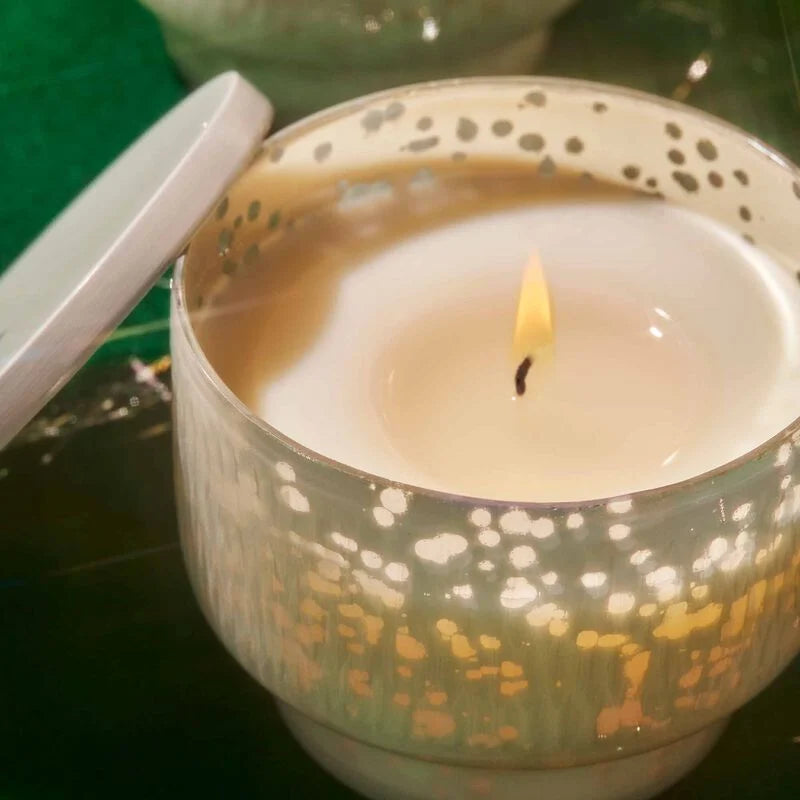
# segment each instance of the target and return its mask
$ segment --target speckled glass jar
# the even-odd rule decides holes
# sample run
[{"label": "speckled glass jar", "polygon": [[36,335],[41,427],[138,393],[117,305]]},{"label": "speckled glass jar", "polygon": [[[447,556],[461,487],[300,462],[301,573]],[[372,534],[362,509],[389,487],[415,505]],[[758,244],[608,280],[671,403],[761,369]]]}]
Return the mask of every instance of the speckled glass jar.
[{"label": "speckled glass jar", "polygon": [[[722,122],[674,103],[620,89],[560,79],[508,79],[447,82],[396,90],[353,101],[277,133],[195,236],[176,273],[172,321],[178,493],[183,545],[192,583],[211,624],[242,665],[281,700],[291,727],[310,751],[341,778],[374,797],[513,798],[540,792],[575,798],[643,798],[663,789],[696,763],[717,738],[727,716],[765,686],[800,649],[799,422],[735,462],[681,484],[585,504],[501,503],[437,493],[364,474],[309,451],[253,416],[220,380],[202,349],[203,323],[221,286],[260,264],[258,250],[268,238],[302,235],[305,209],[280,186],[312,180],[321,193],[369,204],[393,189],[381,179],[381,165],[401,159],[435,180],[437,164],[489,156],[514,159],[546,176],[565,168],[653,192],[726,223],[753,243],[778,253],[797,252],[800,173],[768,147]],[[536,560],[527,570],[514,569],[508,552],[523,543],[535,548]],[[368,168],[370,179],[348,184],[340,175]]]},{"label": "speckled glass jar", "polygon": [[369,92],[413,81],[468,75],[523,74],[534,69],[547,44],[551,21],[576,0],[345,0],[311,0],[142,0],[160,19],[167,47],[182,72],[194,84],[234,68],[270,96],[282,120],[293,119],[328,105]]}]

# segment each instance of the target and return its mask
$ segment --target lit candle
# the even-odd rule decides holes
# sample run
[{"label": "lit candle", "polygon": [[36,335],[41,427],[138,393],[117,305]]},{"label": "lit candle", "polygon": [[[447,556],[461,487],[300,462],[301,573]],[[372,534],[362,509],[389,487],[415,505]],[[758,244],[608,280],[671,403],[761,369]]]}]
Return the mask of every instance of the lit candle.
[{"label": "lit candle", "polygon": [[[417,213],[420,202],[430,211],[433,196],[453,190],[409,183],[408,191],[381,213],[392,220],[376,230],[376,218],[339,207],[318,215],[318,224],[334,226],[337,233],[320,233],[323,248],[298,235],[272,266],[234,283],[251,304],[251,314],[224,315],[227,334],[253,343],[238,360],[213,358],[228,382],[266,421],[303,445],[346,464],[397,481],[467,495],[517,501],[558,501],[600,498],[673,483],[729,462],[773,435],[795,417],[800,361],[800,291],[784,268],[728,228],[694,212],[667,203],[596,187],[584,194],[579,181],[551,182],[547,188],[508,188],[500,208],[486,210],[478,198],[434,219]],[[531,348],[514,340],[521,274],[535,248],[546,266],[554,323],[553,346],[528,369],[524,396],[515,391],[514,371]],[[545,292],[538,266],[522,290],[537,296]],[[542,344],[548,320],[534,319],[532,336]],[[218,329],[203,339],[225,339]]]},{"label": "lit candle", "polygon": [[368,796],[596,796],[601,782],[609,796],[650,797],[693,767],[720,733],[723,719],[764,686],[796,654],[800,437],[796,411],[800,309],[796,238],[800,175],[777,154],[718,121],[636,93],[567,81],[506,80],[417,86],[354,102],[278,134],[196,234],[176,274],[173,339],[180,515],[189,571],[217,632],[249,671],[275,692],[293,732],[320,762]]}]

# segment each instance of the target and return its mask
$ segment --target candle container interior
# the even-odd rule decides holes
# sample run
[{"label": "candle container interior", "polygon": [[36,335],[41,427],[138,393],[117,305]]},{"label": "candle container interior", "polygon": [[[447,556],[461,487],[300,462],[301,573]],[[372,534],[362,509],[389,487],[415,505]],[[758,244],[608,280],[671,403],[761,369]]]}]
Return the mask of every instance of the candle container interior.
[{"label": "candle container interior", "polygon": [[[540,791],[575,798],[647,797],[678,779],[709,750],[729,715],[766,685],[799,650],[798,427],[795,423],[738,460],[680,484],[600,501],[532,504],[465,498],[393,483],[312,453],[255,417],[222,380],[224,350],[209,334],[230,309],[219,300],[230,285],[275,264],[285,237],[312,237],[323,206],[358,224],[366,241],[378,234],[398,192],[423,199],[444,175],[478,175],[487,159],[512,164],[536,187],[558,175],[590,176],[647,192],[719,220],[757,246],[778,254],[796,247],[800,186],[796,170],[761,144],[719,121],[673,104],[619,89],[562,80],[507,79],[435,84],[374,95],[322,113],[278,133],[197,233],[176,273],[173,331],[178,498],[184,551],[194,588],[213,628],[242,665],[280,700],[291,729],[314,756],[342,779],[372,797],[512,798]],[[511,554],[521,545],[534,554],[523,569]]]}]

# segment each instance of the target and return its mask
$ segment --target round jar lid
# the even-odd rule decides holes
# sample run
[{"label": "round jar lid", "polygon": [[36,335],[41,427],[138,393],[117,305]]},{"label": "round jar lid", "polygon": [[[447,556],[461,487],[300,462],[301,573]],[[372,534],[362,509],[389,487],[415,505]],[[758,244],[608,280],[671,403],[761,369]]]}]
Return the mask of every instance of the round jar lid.
[{"label": "round jar lid", "polygon": [[0,278],[0,448],[4,446],[89,357],[107,334],[120,322],[176,256],[234,178],[250,160],[271,124],[273,113],[269,101],[238,74],[231,72],[218,76],[196,90],[151,127],[78,196],[19,257]]}]

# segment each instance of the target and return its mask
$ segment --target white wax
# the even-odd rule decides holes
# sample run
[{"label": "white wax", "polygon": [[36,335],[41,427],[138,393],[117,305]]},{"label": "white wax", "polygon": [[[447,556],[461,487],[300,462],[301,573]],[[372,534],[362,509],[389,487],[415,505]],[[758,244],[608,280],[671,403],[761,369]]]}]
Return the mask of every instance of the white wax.
[{"label": "white wax", "polygon": [[[412,237],[377,254],[345,274],[319,336],[280,373],[261,388],[257,410],[267,421],[306,447],[352,466],[397,481],[474,496],[521,501],[560,501],[599,498],[667,484],[697,475],[746,453],[796,418],[800,404],[800,293],[792,276],[733,232],[701,216],[667,204],[630,200],[526,206],[476,217]],[[532,366],[525,396],[515,396],[510,348],[522,269],[534,247],[539,251],[551,289],[556,334],[552,360]],[[297,298],[297,329],[303,330],[302,298]]]}]

